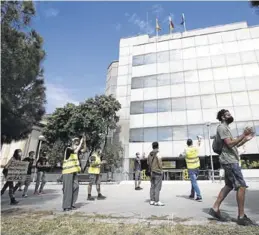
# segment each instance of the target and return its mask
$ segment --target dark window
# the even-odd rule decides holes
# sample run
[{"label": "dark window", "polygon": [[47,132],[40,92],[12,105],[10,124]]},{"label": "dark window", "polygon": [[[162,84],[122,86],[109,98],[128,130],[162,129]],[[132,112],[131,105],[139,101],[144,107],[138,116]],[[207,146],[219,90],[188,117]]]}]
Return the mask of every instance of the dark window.
[{"label": "dark window", "polygon": [[159,99],[158,102],[158,112],[171,112],[172,110],[172,108],[171,99]]},{"label": "dark window", "polygon": [[166,127],[158,127],[158,141],[172,141],[173,137],[172,139],[173,134],[172,131],[172,127],[170,126]]},{"label": "dark window", "polygon": [[143,142],[144,140],[144,132],[143,128],[138,128],[136,129],[130,129],[130,140],[128,141],[133,142]]},{"label": "dark window", "polygon": [[144,63],[144,55],[137,55],[139,56],[134,56],[133,59],[132,65],[135,66],[143,65]]},{"label": "dark window", "polygon": [[143,77],[135,77],[133,78],[132,79],[131,88],[133,89],[137,89],[145,87],[144,86],[144,81]]},{"label": "dark window", "polygon": [[130,114],[143,114],[144,106],[142,101],[137,101],[135,102],[131,102],[130,107]]},{"label": "dark window", "polygon": [[144,142],[152,142],[157,141],[157,128],[155,127],[153,128],[144,128]]},{"label": "dark window", "polygon": [[144,101],[144,113],[156,113],[157,111],[157,100],[151,100],[147,101]]}]

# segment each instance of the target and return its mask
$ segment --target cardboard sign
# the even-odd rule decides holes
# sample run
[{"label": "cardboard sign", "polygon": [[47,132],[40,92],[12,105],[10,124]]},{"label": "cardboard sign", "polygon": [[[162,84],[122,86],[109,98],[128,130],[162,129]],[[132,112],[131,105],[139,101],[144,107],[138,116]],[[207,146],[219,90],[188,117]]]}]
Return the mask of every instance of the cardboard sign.
[{"label": "cardboard sign", "polygon": [[6,179],[6,181],[25,181],[27,174],[27,173],[29,162],[25,161],[19,161],[13,160],[10,164],[8,168],[8,173]]}]

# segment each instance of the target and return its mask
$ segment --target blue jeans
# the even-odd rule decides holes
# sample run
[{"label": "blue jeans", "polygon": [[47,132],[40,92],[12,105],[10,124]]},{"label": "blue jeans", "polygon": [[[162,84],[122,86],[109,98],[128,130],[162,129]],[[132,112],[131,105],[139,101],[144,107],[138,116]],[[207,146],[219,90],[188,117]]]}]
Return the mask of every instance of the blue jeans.
[{"label": "blue jeans", "polygon": [[201,198],[201,195],[199,187],[197,182],[198,172],[199,174],[199,169],[188,169],[188,173],[190,178],[192,187],[191,190],[191,196],[193,196],[194,198],[196,192],[196,196],[199,198]]}]

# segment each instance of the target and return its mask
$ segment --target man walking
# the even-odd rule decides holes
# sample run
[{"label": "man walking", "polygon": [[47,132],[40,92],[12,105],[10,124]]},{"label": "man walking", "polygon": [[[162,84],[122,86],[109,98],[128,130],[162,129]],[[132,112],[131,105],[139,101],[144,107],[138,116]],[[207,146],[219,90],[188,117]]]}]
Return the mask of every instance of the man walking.
[{"label": "man walking", "polygon": [[[77,174],[82,171],[81,170],[79,156],[78,158],[79,151],[85,152],[86,150],[85,136],[80,140],[77,138],[72,139],[72,146],[67,148],[66,148],[64,156],[62,175],[63,187],[63,204],[62,206],[64,211],[69,211],[73,209],[76,209],[75,204],[76,201],[78,197],[79,189],[79,185],[78,178]],[[83,149],[81,151],[82,145],[84,145]]]},{"label": "man walking", "polygon": [[134,167],[135,179],[135,190],[142,190],[141,186],[140,188],[141,180],[141,165],[140,152],[139,154],[137,151],[136,156],[134,163]]},{"label": "man walking", "polygon": [[198,185],[197,180],[199,173],[200,162],[199,155],[198,157],[199,152],[198,148],[199,147],[201,143],[201,139],[198,137],[198,147],[195,146],[193,145],[193,141],[192,139],[188,139],[187,142],[187,147],[184,152],[183,155],[185,158],[186,163],[188,171],[188,174],[191,181],[191,193],[189,197],[190,199],[194,199],[195,197],[195,192],[196,194],[196,199],[194,200],[201,202],[202,200],[202,198],[200,190]]},{"label": "man walking", "polygon": [[153,149],[149,154],[147,161],[147,163],[150,169],[151,175],[151,179],[150,198],[150,205],[160,206],[164,206],[164,202],[163,204],[159,199],[161,189],[162,185],[162,179],[163,175],[162,168],[162,159],[159,153],[159,146],[158,142],[153,142],[152,145],[152,149]]},{"label": "man walking", "polygon": [[239,165],[239,159],[240,159],[237,148],[241,146],[245,143],[253,138],[254,134],[252,131],[252,128],[247,127],[244,131],[242,135],[234,139],[231,133],[229,126],[234,120],[234,119],[228,110],[222,109],[217,113],[217,118],[221,123],[217,128],[215,140],[218,146],[221,146],[220,162],[225,172],[225,186],[221,190],[218,196],[216,201],[211,209],[210,208],[209,214],[214,217],[220,220],[225,219],[221,217],[220,209],[219,209],[222,202],[233,189],[236,191],[236,196],[238,207],[238,216],[237,223],[244,226],[253,225],[253,223],[246,215],[244,211],[245,193],[247,186],[242,174],[241,169]]},{"label": "man walking", "polygon": [[102,161],[100,155],[101,154],[100,151],[96,151],[98,152],[94,152],[90,158],[90,166],[88,170],[90,181],[88,187],[88,196],[87,200],[94,201],[92,200],[96,200],[91,196],[92,186],[94,183],[96,186],[96,188],[98,193],[97,200],[103,200],[107,198],[101,194],[101,190],[100,186],[101,182],[101,165],[102,165],[107,162],[106,161]]},{"label": "man walking", "polygon": [[46,154],[44,151],[42,154],[42,157],[39,158],[36,164],[37,173],[35,189],[34,194],[38,195],[40,194],[44,194],[43,189],[46,183],[46,172],[49,170],[50,166],[47,159]]}]

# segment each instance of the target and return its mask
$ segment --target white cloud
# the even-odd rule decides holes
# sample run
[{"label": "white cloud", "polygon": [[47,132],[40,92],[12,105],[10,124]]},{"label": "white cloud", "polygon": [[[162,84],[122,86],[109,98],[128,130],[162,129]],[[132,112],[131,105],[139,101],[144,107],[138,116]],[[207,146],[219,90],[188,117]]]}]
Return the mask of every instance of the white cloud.
[{"label": "white cloud", "polygon": [[47,100],[47,112],[49,113],[53,111],[57,108],[60,107],[62,107],[68,103],[72,103],[77,104],[80,102],[74,97],[75,90],[66,88],[59,84],[51,83],[46,83],[46,88],[47,88],[46,92]]},{"label": "white cloud", "polygon": [[115,26],[116,31],[120,31],[120,30],[122,26],[120,23],[117,23]]},{"label": "white cloud", "polygon": [[157,17],[163,14],[164,13],[164,9],[160,4],[156,4],[151,7],[152,11],[152,13],[156,15]]},{"label": "white cloud", "polygon": [[133,24],[138,27],[139,31],[139,33],[145,33],[150,34],[154,33],[154,29],[155,25],[154,27],[150,22],[151,21],[144,20],[139,17],[136,13],[134,13],[131,15],[127,13],[125,13],[125,16],[128,17],[128,22]]},{"label": "white cloud", "polygon": [[54,8],[50,8],[46,10],[45,11],[45,17],[48,18],[55,17],[59,15],[59,10]]}]

